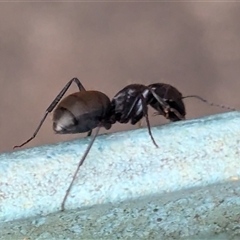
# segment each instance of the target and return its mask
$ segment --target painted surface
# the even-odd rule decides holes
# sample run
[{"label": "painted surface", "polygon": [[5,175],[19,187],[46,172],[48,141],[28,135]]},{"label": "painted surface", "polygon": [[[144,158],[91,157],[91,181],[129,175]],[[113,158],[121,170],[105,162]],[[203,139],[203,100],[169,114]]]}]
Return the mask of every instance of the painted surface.
[{"label": "painted surface", "polygon": [[[153,134],[160,148],[153,145],[146,129],[99,136],[80,171],[66,204],[67,211],[63,213],[58,213],[64,195],[75,169],[89,142],[89,138],[8,153],[0,154],[0,228],[3,238],[12,237],[19,237],[33,239],[58,239],[90,238],[118,236],[120,238],[130,239],[139,235],[144,239],[155,238],[157,233],[164,237],[185,237],[192,234],[197,234],[197,230],[219,232],[226,230],[230,220],[239,226],[240,208],[240,191],[239,187],[240,167],[239,159],[240,121],[240,115],[237,111],[189,121],[184,121],[177,123],[152,128]],[[222,185],[208,190],[209,186],[221,183]],[[223,217],[226,224],[222,226],[222,221],[219,214]],[[187,230],[184,226],[193,227]]]}]

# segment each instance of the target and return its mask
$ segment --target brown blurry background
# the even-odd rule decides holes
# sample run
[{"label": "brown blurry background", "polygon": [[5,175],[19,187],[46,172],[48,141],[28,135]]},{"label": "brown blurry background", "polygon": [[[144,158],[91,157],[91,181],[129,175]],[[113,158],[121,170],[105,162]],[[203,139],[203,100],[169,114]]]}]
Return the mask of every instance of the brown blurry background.
[{"label": "brown blurry background", "polygon": [[[9,3],[0,3],[0,151],[11,151],[13,145],[20,144],[32,135],[44,113],[46,109],[65,84],[73,77],[78,77],[87,89],[93,89],[103,91],[111,98],[122,88],[131,83],[139,83],[148,84],[156,82],[165,82],[175,85],[184,95],[191,94],[198,94],[205,98],[218,103],[223,103],[239,108],[240,104],[239,92],[240,88],[239,76],[240,72],[240,3],[158,3],[154,2],[144,3],[118,3],[114,2],[96,3]],[[53,133],[52,128],[51,116],[49,116],[36,138],[27,147],[57,142],[85,136],[87,134],[71,135],[57,135]],[[186,99],[187,115],[189,119],[221,112],[218,108],[208,106],[194,99]],[[110,131],[116,131],[136,128],[136,126],[116,124]],[[151,117],[150,120],[153,126],[168,122],[162,117]],[[77,87],[73,85],[67,93],[77,91]]]}]

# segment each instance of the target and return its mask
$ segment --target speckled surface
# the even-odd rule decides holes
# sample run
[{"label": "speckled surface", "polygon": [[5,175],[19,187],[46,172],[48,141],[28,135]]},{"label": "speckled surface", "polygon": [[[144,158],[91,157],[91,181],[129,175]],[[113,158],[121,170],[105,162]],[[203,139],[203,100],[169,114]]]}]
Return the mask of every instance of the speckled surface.
[{"label": "speckled surface", "polygon": [[80,171],[66,204],[66,213],[58,212],[64,195],[78,162],[87,146],[89,138],[8,153],[0,154],[0,239],[136,239],[194,239],[186,237],[193,235],[197,237],[202,236],[206,233],[226,237],[230,239],[240,239],[240,173],[240,156],[239,152],[240,132],[240,112],[232,112],[189,121],[185,121],[152,128],[153,135],[159,146],[158,150],[152,143],[146,129],[99,136]]}]

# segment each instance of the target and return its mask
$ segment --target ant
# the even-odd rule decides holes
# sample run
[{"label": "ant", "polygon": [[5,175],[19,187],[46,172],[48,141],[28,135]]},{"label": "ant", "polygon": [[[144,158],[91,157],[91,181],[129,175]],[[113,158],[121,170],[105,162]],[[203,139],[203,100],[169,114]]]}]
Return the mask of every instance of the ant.
[{"label": "ant", "polygon": [[[65,86],[56,97],[47,109],[37,128],[32,136],[26,141],[20,145],[13,147],[15,148],[23,146],[35,138],[47,116],[56,107],[53,113],[53,130],[58,134],[71,134],[88,132],[87,136],[91,136],[93,128],[97,128],[95,133],[78,165],[71,182],[66,192],[61,205],[61,210],[64,210],[66,200],[75,179],[80,168],[87,156],[98,134],[101,127],[103,127],[108,131],[115,122],[126,123],[130,121],[132,125],[137,124],[144,116],[146,119],[149,134],[155,146],[158,147],[152,135],[148,115],[148,104],[158,111],[157,115],[162,115],[173,121],[181,120],[185,119],[185,108],[182,98],[195,97],[207,103],[209,102],[196,95],[182,97],[182,95],[177,89],[170,85],[166,84],[153,84],[146,86],[139,84],[132,84],[127,86],[117,93],[111,101],[104,93],[97,91],[92,91],[86,90],[77,78],[72,78]],[[74,81],[77,85],[80,91],[69,95],[59,102]],[[208,103],[211,105],[219,106],[219,105]]]}]

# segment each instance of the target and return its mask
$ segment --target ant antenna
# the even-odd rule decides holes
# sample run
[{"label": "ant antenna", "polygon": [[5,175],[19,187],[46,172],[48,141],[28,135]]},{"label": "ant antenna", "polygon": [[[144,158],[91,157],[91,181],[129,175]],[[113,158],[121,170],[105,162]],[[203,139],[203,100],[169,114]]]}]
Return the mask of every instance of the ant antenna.
[{"label": "ant antenna", "polygon": [[182,97],[182,99],[189,98],[196,98],[202,101],[203,102],[204,102],[211,106],[219,107],[224,109],[228,109],[234,111],[236,111],[236,109],[231,107],[219,104],[217,104],[210,102],[207,100],[197,95],[190,95]]}]

